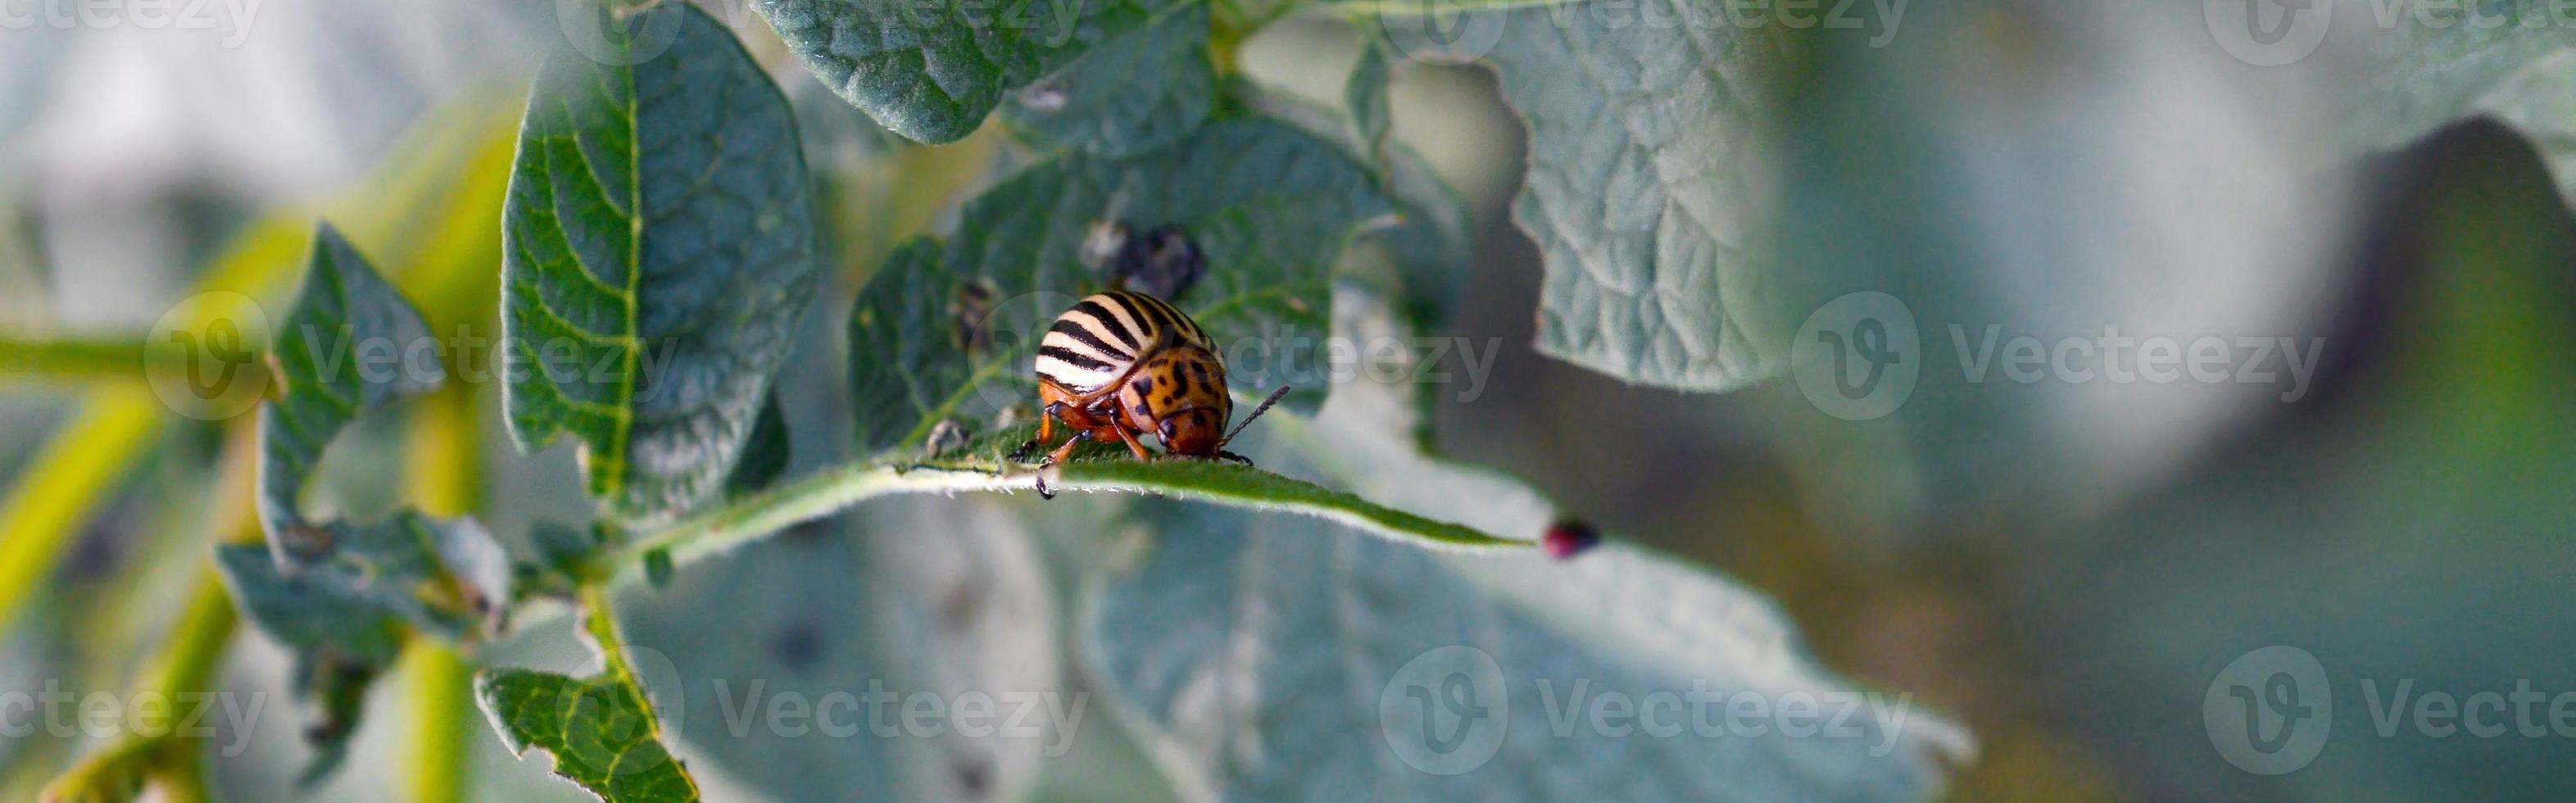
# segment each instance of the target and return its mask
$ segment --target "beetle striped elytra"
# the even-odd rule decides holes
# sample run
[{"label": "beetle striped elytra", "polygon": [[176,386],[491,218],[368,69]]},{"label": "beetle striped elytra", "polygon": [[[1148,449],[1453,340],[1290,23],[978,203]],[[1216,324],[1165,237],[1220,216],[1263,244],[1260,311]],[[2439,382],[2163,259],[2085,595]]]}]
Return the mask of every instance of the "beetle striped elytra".
[{"label": "beetle striped elytra", "polygon": [[[1074,431],[1071,437],[1043,458],[1046,464],[1062,460],[1081,442],[1117,438],[1140,459],[1153,459],[1137,436],[1153,434],[1170,455],[1251,462],[1222,448],[1243,428],[1225,432],[1232,411],[1223,362],[1208,335],[1196,322],[1166,302],[1144,293],[1115,290],[1087,296],[1056,318],[1042,339],[1034,363],[1043,411],[1038,435],[1011,455],[1018,460],[1052,438],[1058,421]],[[1288,390],[1284,386],[1242,421],[1246,426]]]}]

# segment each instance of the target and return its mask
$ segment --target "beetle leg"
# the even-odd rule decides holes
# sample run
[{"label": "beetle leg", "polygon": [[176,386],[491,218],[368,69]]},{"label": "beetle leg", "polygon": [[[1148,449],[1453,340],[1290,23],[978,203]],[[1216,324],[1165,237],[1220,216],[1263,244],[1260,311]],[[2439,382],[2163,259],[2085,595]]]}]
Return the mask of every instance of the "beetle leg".
[{"label": "beetle leg", "polygon": [[1140,460],[1152,460],[1152,455],[1141,444],[1134,434],[1125,427],[1121,426],[1114,428],[1118,435],[1136,456]]},{"label": "beetle leg", "polygon": [[1221,450],[1215,455],[1218,459],[1235,462],[1247,467],[1253,466],[1254,462],[1249,458],[1239,454],[1228,451]]},{"label": "beetle leg", "polygon": [[1052,430],[1057,416],[1063,407],[1061,402],[1047,404],[1041,414],[1041,428],[1036,436],[1017,447],[1007,458],[1012,461],[1023,462],[1039,445],[1052,438]]},{"label": "beetle leg", "polygon": [[1072,450],[1082,443],[1092,440],[1093,436],[1093,430],[1083,430],[1076,433],[1063,444],[1044,458],[1040,465],[1052,464],[1066,459]]}]

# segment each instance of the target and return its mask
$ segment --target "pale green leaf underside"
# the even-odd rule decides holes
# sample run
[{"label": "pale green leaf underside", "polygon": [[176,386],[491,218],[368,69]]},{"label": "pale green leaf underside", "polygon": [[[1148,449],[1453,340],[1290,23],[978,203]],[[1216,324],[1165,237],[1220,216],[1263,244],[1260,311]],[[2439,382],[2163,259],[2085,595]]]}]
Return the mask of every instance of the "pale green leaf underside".
[{"label": "pale green leaf underside", "polygon": [[754,4],[805,67],[841,96],[893,131],[918,142],[950,142],[971,133],[1013,91],[1062,68],[1120,34],[1140,27],[1172,2],[1168,0],[1107,0],[1103,2],[978,4],[944,0],[755,0]]},{"label": "pale green leaf underside", "polygon": [[553,756],[554,772],[609,803],[683,803],[700,800],[695,782],[661,742],[660,733],[639,688],[611,676],[583,679],[527,670],[499,669],[479,672],[475,680],[475,698],[510,752],[523,757],[530,749],[543,750]]},{"label": "pale green leaf underside", "polygon": [[689,3],[664,3],[626,18],[625,29],[670,36],[602,61],[566,48],[550,57],[529,100],[504,216],[504,366],[511,430],[521,448],[535,448],[566,434],[581,440],[590,492],[613,518],[643,524],[666,520],[713,492],[743,450],[776,367],[783,361],[816,273],[809,187],[790,107],[727,29]]},{"label": "pale green leaf underside", "polygon": [[[2326,154],[2341,157],[2404,146],[2445,126],[2475,115],[2489,115],[2527,136],[2549,166],[2563,196],[2576,203],[2576,94],[2576,29],[2565,25],[2546,4],[2488,4],[2476,13],[2495,23],[2430,27],[2419,21],[2463,16],[2461,7],[2423,8],[2420,2],[2400,2],[2387,7],[2399,22],[2392,27],[2362,26],[2359,35],[2326,41],[2312,58],[2326,62],[2339,122],[2330,129],[2343,143]],[[2379,6],[2347,1],[2334,7],[2336,19],[2379,14]]]},{"label": "pale green leaf underside", "polygon": [[[970,202],[950,238],[917,240],[892,254],[861,293],[849,322],[851,374],[858,444],[865,451],[918,447],[936,422],[952,419],[972,432],[988,425],[1003,407],[1035,404],[1032,356],[1046,325],[1084,295],[1106,288],[1104,278],[1080,262],[1077,252],[1093,221],[1121,220],[1139,232],[1166,225],[1181,227],[1206,256],[1206,274],[1172,303],[1193,316],[1228,353],[1229,385],[1238,393],[1254,393],[1281,383],[1314,385],[1282,370],[1285,360],[1259,364],[1261,338],[1303,338],[1310,348],[1325,335],[1332,265],[1355,233],[1394,210],[1358,163],[1337,144],[1275,119],[1251,118],[1212,123],[1170,146],[1120,160],[1071,153],[1024,169]],[[1312,405],[1291,396],[1291,406]]]},{"label": "pale green leaf underside", "polygon": [[[1732,390],[1776,370],[1778,362],[1761,343],[1764,273],[1773,265],[1760,240],[1777,205],[1772,110],[1765,83],[1785,59],[1776,27],[1749,30],[1730,26],[1632,24],[1610,29],[1587,5],[1468,11],[1468,26],[1499,25],[1499,40],[1481,57],[1498,70],[1504,95],[1528,125],[1529,169],[1513,209],[1514,220],[1540,247],[1545,267],[1536,347],[1545,353],[1630,382],[1704,392]],[[1648,0],[1647,18],[1697,19],[1704,13],[1675,6],[1688,0]]]},{"label": "pale green leaf underside", "polygon": [[[1136,511],[1156,532],[1140,564],[1094,588],[1084,624],[1096,648],[1087,658],[1121,705],[1144,721],[1175,776],[1222,799],[1919,800],[1937,795],[1952,765],[1974,755],[1974,739],[1913,701],[1869,694],[1815,664],[1775,604],[1719,575],[1615,541],[1561,562],[1528,550],[1449,555],[1401,548],[1306,519],[1197,506],[1138,504]],[[1501,533],[1536,533],[1563,514],[1520,480],[1425,455],[1404,438],[1417,414],[1404,387],[1359,383],[1339,388],[1315,420],[1288,419],[1259,438],[1258,453],[1294,473],[1317,475],[1378,500]],[[1792,738],[1781,731],[1612,735],[1592,730],[1583,719],[1601,694],[1642,702],[1658,692],[1756,696],[1773,703],[1796,693],[1854,702],[1849,734]],[[1480,672],[1473,662],[1414,660],[1451,646],[1479,652],[1492,662],[1473,703],[1495,715],[1426,732],[1406,686],[1424,684],[1436,694],[1450,671]],[[1355,316],[1346,336],[1381,330],[1393,319],[1384,304],[1339,300]],[[1456,735],[1463,742],[1402,757],[1393,745]],[[1550,705],[1578,717],[1561,732]]]},{"label": "pale green leaf underside", "polygon": [[[2417,0],[2378,3],[2344,0],[2314,9],[2329,12],[2330,30],[2349,31],[2353,35],[2327,38],[2309,58],[2324,63],[2340,122],[2331,129],[2346,147],[2327,152],[2340,155],[2401,146],[2468,115],[2538,102],[2564,107],[2564,98],[2534,94],[2549,87],[2532,85],[2526,78],[2536,64],[2576,48],[2576,32],[2556,19],[2547,4],[2487,3],[2477,13],[2487,21],[2478,24],[2426,25],[2420,20],[2463,17],[2458,3],[2436,10]],[[2383,13],[2396,24],[2374,25]]]}]

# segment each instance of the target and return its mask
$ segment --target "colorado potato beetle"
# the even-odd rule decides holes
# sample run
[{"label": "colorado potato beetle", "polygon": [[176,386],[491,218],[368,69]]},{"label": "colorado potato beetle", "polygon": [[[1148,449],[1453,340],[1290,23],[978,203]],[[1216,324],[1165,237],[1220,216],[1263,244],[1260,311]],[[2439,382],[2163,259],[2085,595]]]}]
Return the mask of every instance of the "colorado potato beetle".
[{"label": "colorado potato beetle", "polygon": [[1052,438],[1058,421],[1074,431],[1071,437],[1043,458],[1047,464],[1065,459],[1080,442],[1118,438],[1140,459],[1153,459],[1137,435],[1154,434],[1169,455],[1251,462],[1222,448],[1289,390],[1283,386],[1231,432],[1224,432],[1232,411],[1224,365],[1215,345],[1195,321],[1164,301],[1140,292],[1114,290],[1085,297],[1055,319],[1041,341],[1034,364],[1043,411],[1038,435],[1014,451],[1013,459],[1021,459]]}]

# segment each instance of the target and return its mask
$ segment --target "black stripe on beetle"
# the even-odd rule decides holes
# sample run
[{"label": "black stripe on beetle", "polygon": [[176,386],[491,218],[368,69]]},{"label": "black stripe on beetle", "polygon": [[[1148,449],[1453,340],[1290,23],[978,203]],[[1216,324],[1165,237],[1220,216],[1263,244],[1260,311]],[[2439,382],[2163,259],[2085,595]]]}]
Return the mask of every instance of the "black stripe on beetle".
[{"label": "black stripe on beetle", "polygon": [[1138,333],[1131,332],[1120,316],[1113,315],[1108,309],[1089,299],[1085,299],[1076,306],[1074,311],[1090,317],[1102,325],[1112,336],[1125,345],[1131,354],[1142,348],[1144,344]]},{"label": "black stripe on beetle", "polygon": [[1134,356],[1132,349],[1122,349],[1111,346],[1090,328],[1067,316],[1059,319],[1050,329],[1050,333],[1062,334],[1080,343],[1096,350],[1100,355],[1120,360],[1131,360]]},{"label": "black stripe on beetle", "polygon": [[1092,371],[1102,371],[1111,368],[1111,364],[1080,353],[1054,346],[1044,346],[1039,351],[1040,357],[1050,357],[1082,369]]}]

